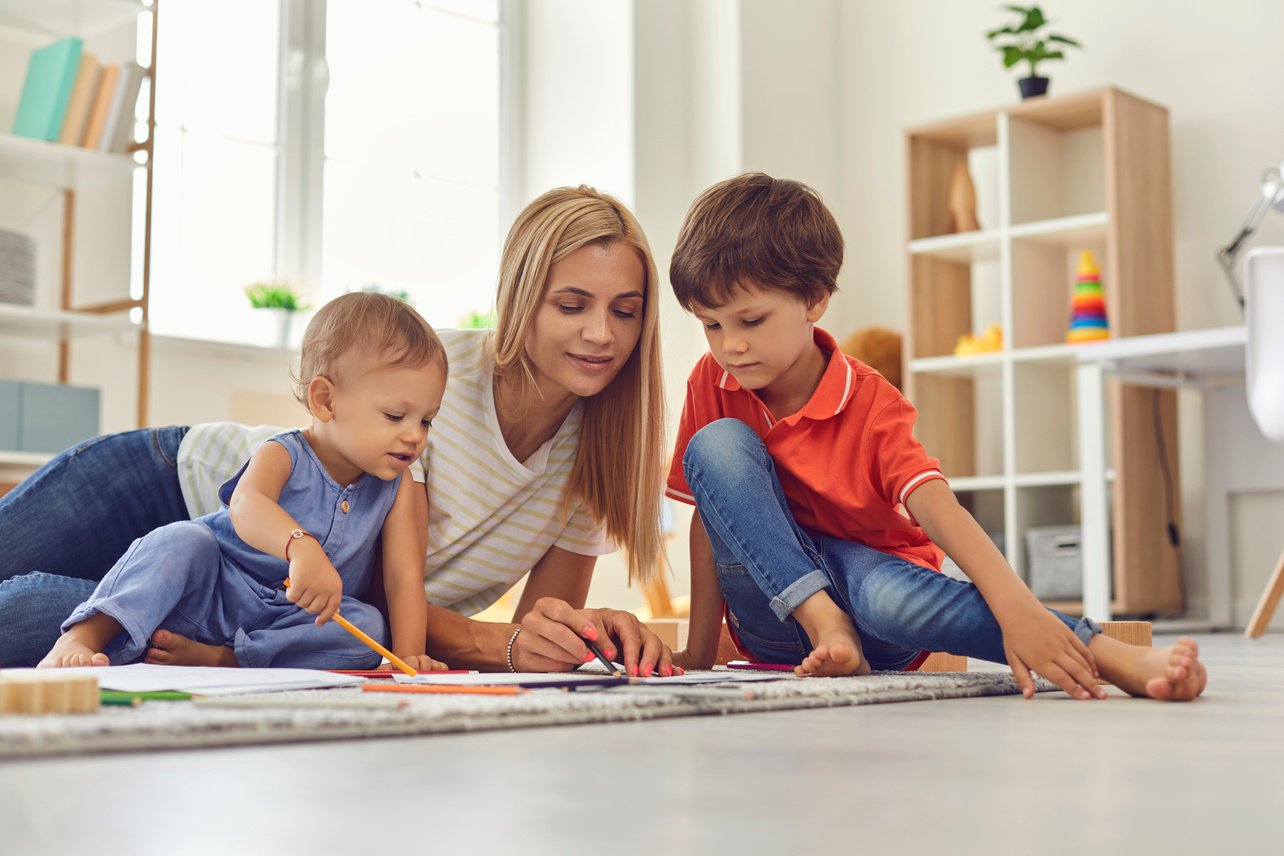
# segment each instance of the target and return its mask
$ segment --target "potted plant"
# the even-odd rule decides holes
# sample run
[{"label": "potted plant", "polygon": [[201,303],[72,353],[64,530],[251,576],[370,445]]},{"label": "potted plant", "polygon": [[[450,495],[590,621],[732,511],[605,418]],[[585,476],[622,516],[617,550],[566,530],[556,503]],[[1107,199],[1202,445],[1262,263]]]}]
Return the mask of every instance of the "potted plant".
[{"label": "potted plant", "polygon": [[285,348],[290,346],[291,325],[294,314],[305,309],[298,291],[289,285],[281,282],[258,282],[245,287],[245,293],[252,308],[276,315],[276,329],[275,346]]},{"label": "potted plant", "polygon": [[1057,34],[1040,34],[1041,30],[1049,23],[1039,6],[1026,7],[1011,5],[1003,7],[1021,17],[1019,21],[987,32],[986,36],[1003,56],[1004,68],[1010,68],[1022,61],[1029,63],[1029,75],[1017,80],[1022,100],[1046,94],[1049,82],[1048,78],[1039,76],[1037,66],[1040,61],[1064,59],[1064,53],[1058,46],[1083,47],[1073,39]]}]

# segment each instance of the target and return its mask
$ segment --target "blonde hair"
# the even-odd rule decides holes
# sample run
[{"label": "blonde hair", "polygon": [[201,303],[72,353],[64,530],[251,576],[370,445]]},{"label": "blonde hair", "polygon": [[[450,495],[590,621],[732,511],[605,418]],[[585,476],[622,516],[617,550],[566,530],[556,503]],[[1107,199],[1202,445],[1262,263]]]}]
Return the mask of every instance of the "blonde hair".
[{"label": "blonde hair", "polygon": [[324,305],[310,321],[303,337],[298,374],[292,377],[294,397],[307,407],[307,391],[312,380],[319,376],[333,377],[338,360],[345,354],[358,349],[381,356],[385,365],[416,367],[438,361],[447,372],[448,362],[444,346],[428,322],[406,302],[385,294],[369,292],[356,292],[343,295]]},{"label": "blonde hair", "polygon": [[645,274],[642,328],[639,341],[623,367],[600,393],[583,399],[583,414],[578,449],[563,507],[576,495],[599,521],[604,521],[609,535],[628,552],[629,583],[648,581],[655,571],[662,546],[659,525],[662,479],[664,415],[658,324],[658,276],[650,248],[637,220],[619,201],[588,186],[558,188],[541,195],[520,213],[509,232],[503,249],[496,301],[497,320],[493,340],[496,375],[520,374],[527,394],[533,390],[534,370],[526,351],[552,264],[581,248],[591,244],[629,246],[638,253]]}]

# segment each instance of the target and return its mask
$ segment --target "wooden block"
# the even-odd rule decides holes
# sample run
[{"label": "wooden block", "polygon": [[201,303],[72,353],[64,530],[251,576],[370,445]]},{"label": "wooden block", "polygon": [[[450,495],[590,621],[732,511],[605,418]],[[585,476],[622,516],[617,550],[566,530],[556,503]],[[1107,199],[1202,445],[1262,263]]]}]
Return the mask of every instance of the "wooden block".
[{"label": "wooden block", "polygon": [[653,632],[672,650],[677,651],[685,647],[688,620],[675,618],[653,618],[644,622],[645,626]]},{"label": "wooden block", "polygon": [[99,705],[99,691],[97,678],[91,675],[67,675],[54,670],[46,672],[37,672],[29,670],[0,671],[0,714],[64,714],[97,712]]},{"label": "wooden block", "polygon": [[924,672],[964,672],[968,671],[967,657],[940,652],[931,653],[917,671]]},{"label": "wooden block", "polygon": [[1133,645],[1148,647],[1152,647],[1152,626],[1150,621],[1110,621],[1101,623],[1103,634],[1118,641]]}]

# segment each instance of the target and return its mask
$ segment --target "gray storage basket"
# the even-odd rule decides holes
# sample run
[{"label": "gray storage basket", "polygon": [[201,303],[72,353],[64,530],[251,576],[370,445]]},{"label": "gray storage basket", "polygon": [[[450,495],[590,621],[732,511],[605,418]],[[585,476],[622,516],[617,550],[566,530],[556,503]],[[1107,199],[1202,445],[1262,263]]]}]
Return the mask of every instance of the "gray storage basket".
[{"label": "gray storage basket", "polygon": [[30,306],[35,303],[35,242],[28,236],[17,232],[0,229],[0,302]]},{"label": "gray storage basket", "polygon": [[1026,530],[1027,566],[1029,587],[1034,594],[1041,599],[1081,598],[1083,594],[1081,528],[1077,526],[1051,526],[1047,527],[1032,527]]}]

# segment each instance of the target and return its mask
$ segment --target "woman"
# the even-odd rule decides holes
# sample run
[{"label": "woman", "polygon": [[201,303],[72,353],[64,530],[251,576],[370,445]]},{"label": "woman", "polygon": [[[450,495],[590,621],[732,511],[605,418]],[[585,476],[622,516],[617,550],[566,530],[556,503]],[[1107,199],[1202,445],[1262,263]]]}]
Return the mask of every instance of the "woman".
[{"label": "woman", "polygon": [[[612,197],[584,187],[552,190],[531,203],[515,221],[502,250],[495,331],[442,331],[452,369],[440,415],[434,420],[426,460],[426,491],[417,510],[427,535],[425,580],[430,602],[428,652],[453,666],[488,670],[547,671],[572,669],[590,658],[582,638],[595,639],[634,674],[672,674],[671,653],[628,612],[583,608],[597,555],[611,551],[613,541],[628,552],[631,580],[644,580],[660,550],[658,530],[664,414],[659,361],[657,275],[647,242],[634,216]],[[135,539],[164,524],[210,512],[217,485],[236,471],[263,434],[227,423],[151,429],[95,438],[59,455],[0,501],[0,629],[0,664],[34,664],[56,638],[59,626]],[[160,663],[199,663],[209,654],[198,643],[159,630],[145,659]],[[513,625],[477,622],[454,610],[475,612],[492,602],[529,570]]]}]

